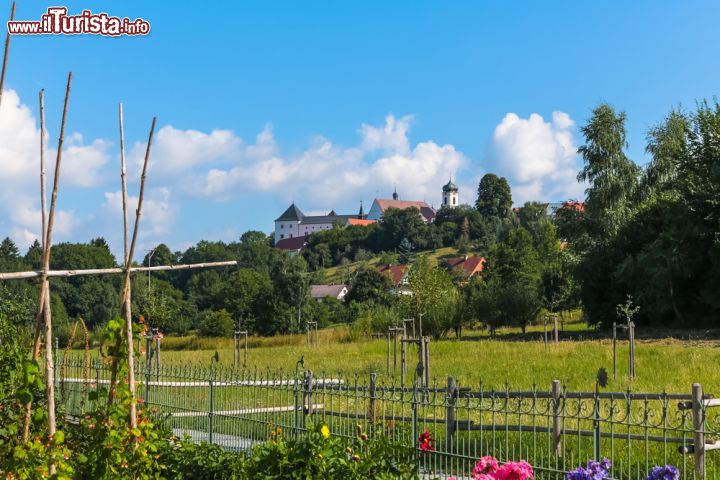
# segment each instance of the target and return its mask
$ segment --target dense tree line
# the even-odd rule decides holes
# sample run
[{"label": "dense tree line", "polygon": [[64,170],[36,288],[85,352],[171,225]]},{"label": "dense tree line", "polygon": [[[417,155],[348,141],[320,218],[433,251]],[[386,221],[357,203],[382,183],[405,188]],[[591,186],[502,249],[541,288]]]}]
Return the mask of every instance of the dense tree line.
[{"label": "dense tree line", "polygon": [[[424,332],[437,337],[460,331],[466,326],[479,321],[493,331],[499,326],[514,325],[524,329],[546,311],[555,312],[581,307],[591,323],[607,325],[617,320],[616,307],[630,295],[641,310],[636,321],[649,325],[690,327],[715,325],[720,308],[720,175],[720,105],[702,103],[691,113],[675,110],[647,133],[650,162],[641,168],[626,156],[625,114],[601,103],[581,130],[585,141],[578,151],[585,163],[577,178],[587,183],[586,202],[568,205],[549,217],[546,204],[531,202],[513,210],[511,189],[505,179],[490,173],[480,179],[476,204],[440,209],[433,224],[425,224],[416,208],[388,210],[379,223],[368,226],[341,226],[311,234],[301,255],[292,255],[273,248],[271,236],[251,230],[234,243],[202,241],[183,252],[173,252],[162,243],[143,259],[143,265],[169,264],[237,260],[238,267],[136,275],[133,280],[133,312],[169,333],[183,334],[193,331],[206,336],[229,336],[238,326],[262,335],[301,331],[308,319],[323,325],[352,322],[354,334],[382,331],[402,318],[423,318]],[[71,323],[80,317],[95,331],[119,314],[120,276],[87,276],[53,279],[52,310],[59,335],[67,338]],[[104,240],[100,237],[87,243],[61,243],[53,248],[52,269],[107,268],[119,264]],[[471,277],[428,263],[425,252],[452,245],[461,253],[482,254],[487,260],[482,274]],[[325,269],[358,261],[344,278],[352,288],[344,303],[330,298],[320,302],[310,300],[310,284],[325,283]],[[36,241],[23,255],[9,237],[0,242],[0,272],[39,269],[41,248]],[[30,326],[37,295],[37,282],[23,281],[0,284],[0,296],[23,306],[21,318]],[[368,261],[377,257],[383,263],[409,263],[409,296],[400,292]]]},{"label": "dense tree line", "polygon": [[703,102],[691,113],[673,109],[663,121],[648,131],[646,151],[652,157],[643,169],[626,157],[626,115],[605,104],[598,106],[582,130],[586,143],[579,149],[585,164],[578,178],[588,183],[585,211],[562,219],[563,234],[580,260],[574,273],[580,283],[583,306],[592,322],[607,325],[616,320],[615,306],[631,295],[640,309],[636,322],[649,325],[683,327],[715,326],[720,312],[720,298],[717,294],[720,281],[720,107],[717,102]]}]

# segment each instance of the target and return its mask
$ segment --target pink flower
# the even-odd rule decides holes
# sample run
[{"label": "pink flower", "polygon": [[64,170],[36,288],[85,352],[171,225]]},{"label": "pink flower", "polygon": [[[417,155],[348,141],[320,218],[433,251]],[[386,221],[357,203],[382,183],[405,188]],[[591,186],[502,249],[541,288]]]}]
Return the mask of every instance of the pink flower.
[{"label": "pink flower", "polygon": [[492,474],[498,470],[498,462],[494,457],[490,456],[486,456],[479,458],[472,472],[475,480],[483,480],[489,477],[485,474]]},{"label": "pink flower", "polygon": [[495,472],[492,477],[496,480],[534,480],[533,471],[531,465],[524,461],[518,462],[508,462]]}]

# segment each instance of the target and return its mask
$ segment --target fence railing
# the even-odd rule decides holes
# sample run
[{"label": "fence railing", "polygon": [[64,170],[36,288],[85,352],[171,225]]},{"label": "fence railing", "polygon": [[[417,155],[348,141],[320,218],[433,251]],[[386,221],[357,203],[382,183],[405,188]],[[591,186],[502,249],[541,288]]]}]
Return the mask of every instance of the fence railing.
[{"label": "fence railing", "polygon": [[[714,449],[720,448],[720,417],[710,409],[720,402],[703,393],[700,385],[694,384],[687,393],[571,392],[555,381],[545,389],[538,387],[525,391],[514,391],[508,385],[496,390],[480,384],[462,386],[451,376],[441,383],[431,382],[427,388],[403,385],[395,378],[370,373],[367,377],[319,374],[308,371],[290,372],[223,368],[219,366],[144,365],[137,368],[138,393],[147,408],[155,409],[177,435],[221,445],[228,450],[247,450],[273,436],[301,435],[309,424],[326,423],[335,436],[354,438],[359,424],[366,432],[381,429],[396,440],[417,446],[417,437],[426,429],[433,435],[435,451],[421,454],[421,469],[432,478],[454,475],[465,479],[479,456],[492,455],[502,461],[525,459],[533,465],[539,479],[564,479],[565,473],[590,459],[610,458],[613,479],[642,480],[654,465],[677,465],[683,479],[718,479],[720,462]],[[79,357],[63,360],[57,385],[67,414],[79,415],[96,408],[87,393],[109,385],[109,367],[97,358],[88,363]]]}]

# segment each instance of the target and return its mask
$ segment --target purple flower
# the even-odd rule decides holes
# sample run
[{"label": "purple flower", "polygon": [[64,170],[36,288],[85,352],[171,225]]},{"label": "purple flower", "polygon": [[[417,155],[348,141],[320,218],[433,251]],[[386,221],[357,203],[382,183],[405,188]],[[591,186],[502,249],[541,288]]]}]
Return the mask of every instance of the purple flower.
[{"label": "purple flower", "polygon": [[680,477],[680,473],[678,469],[672,465],[666,465],[664,466],[658,466],[654,467],[650,474],[646,478],[646,480],[678,480]]},{"label": "purple flower", "polygon": [[579,467],[575,470],[568,472],[566,480],[602,480],[608,478],[608,472],[611,467],[611,463],[608,459],[604,459],[598,462],[592,460],[588,462],[586,467]]}]

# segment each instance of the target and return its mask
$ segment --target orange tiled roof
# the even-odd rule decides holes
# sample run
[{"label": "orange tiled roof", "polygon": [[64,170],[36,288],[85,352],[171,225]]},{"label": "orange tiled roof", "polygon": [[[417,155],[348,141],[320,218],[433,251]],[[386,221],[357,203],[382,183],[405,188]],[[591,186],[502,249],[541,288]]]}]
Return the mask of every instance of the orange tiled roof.
[{"label": "orange tiled roof", "polygon": [[375,220],[361,219],[353,218],[349,218],[347,221],[347,225],[356,225],[367,226],[373,224],[378,222]]},{"label": "orange tiled roof", "polygon": [[486,258],[475,255],[470,256],[454,257],[446,258],[446,263],[451,270],[458,268],[462,268],[465,273],[469,276],[482,272],[483,270]]},{"label": "orange tiled roof", "polygon": [[378,265],[377,268],[381,275],[386,275],[391,280],[392,284],[396,287],[400,284],[408,269],[408,265],[398,265],[387,264],[383,265]]}]

